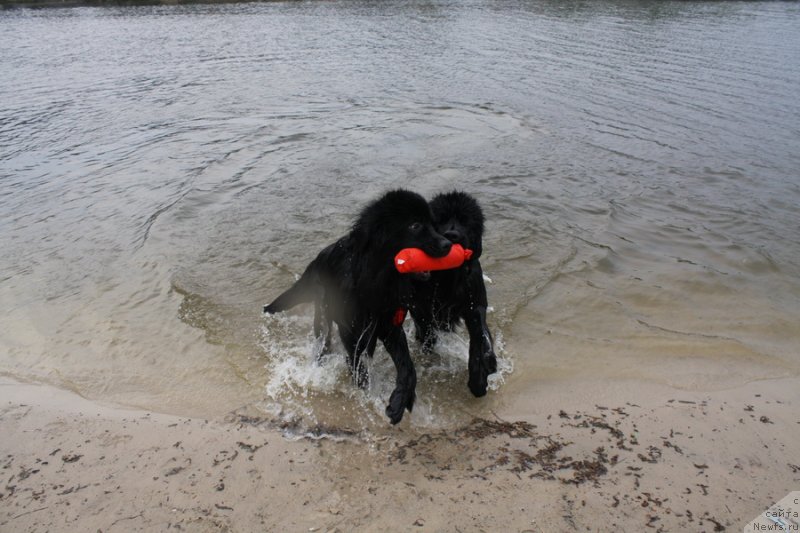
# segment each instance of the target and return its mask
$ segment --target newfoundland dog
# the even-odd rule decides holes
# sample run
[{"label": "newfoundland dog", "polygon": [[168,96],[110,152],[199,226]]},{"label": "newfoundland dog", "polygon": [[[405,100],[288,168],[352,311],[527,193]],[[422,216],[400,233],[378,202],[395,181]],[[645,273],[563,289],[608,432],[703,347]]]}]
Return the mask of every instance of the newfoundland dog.
[{"label": "newfoundland dog", "polygon": [[482,251],[482,239],[484,228],[484,217],[480,206],[473,197],[463,192],[455,191],[437,195],[430,203],[435,229],[451,242],[473,250],[473,256],[459,268],[432,272],[430,280],[423,282],[414,282],[414,304],[411,308],[411,315],[415,323],[417,337],[425,349],[431,349],[436,341],[436,330],[451,330],[463,319],[469,334],[468,387],[474,396],[481,397],[487,393],[487,376],[497,371],[497,366],[492,337],[486,322],[487,298],[482,269],[479,261]]},{"label": "newfoundland dog", "polygon": [[305,302],[315,302],[314,334],[324,338],[324,346],[329,346],[332,323],[336,323],[356,383],[363,388],[368,380],[366,368],[361,363],[362,354],[372,357],[378,340],[382,341],[397,370],[396,383],[385,412],[393,425],[402,419],[405,409],[412,410],[415,400],[416,372],[411,358],[402,324],[408,310],[414,311],[415,301],[412,280],[428,275],[400,274],[394,267],[394,257],[402,248],[420,248],[433,257],[444,257],[449,251],[452,243],[435,230],[430,206],[424,198],[410,191],[400,189],[386,193],[363,209],[348,234],[323,250],[309,265],[296,283],[263,309],[265,313],[273,314]]}]

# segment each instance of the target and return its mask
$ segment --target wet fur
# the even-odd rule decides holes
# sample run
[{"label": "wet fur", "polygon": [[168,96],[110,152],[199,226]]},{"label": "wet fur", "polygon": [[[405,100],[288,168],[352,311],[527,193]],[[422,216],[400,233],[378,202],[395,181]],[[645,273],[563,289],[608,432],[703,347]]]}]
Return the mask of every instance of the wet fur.
[{"label": "wet fur", "polygon": [[481,397],[487,393],[487,376],[497,371],[496,357],[493,348],[493,339],[486,322],[487,298],[483,274],[479,259],[482,253],[482,240],[484,229],[484,217],[480,206],[473,197],[463,192],[454,191],[437,195],[430,203],[436,229],[449,240],[473,251],[472,258],[456,269],[433,272],[428,282],[414,282],[414,303],[411,313],[415,323],[417,337],[425,349],[430,349],[436,344],[436,330],[451,330],[463,320],[469,333],[468,387],[475,397]]},{"label": "wet fur", "polygon": [[378,340],[382,342],[394,362],[397,373],[395,388],[385,411],[392,424],[399,423],[406,409],[411,412],[415,399],[416,374],[402,326],[393,323],[397,310],[414,308],[412,276],[399,274],[394,266],[394,256],[403,248],[416,247],[435,257],[443,257],[452,244],[435,230],[429,204],[418,194],[404,190],[395,190],[387,193],[364,208],[348,234],[321,251],[294,285],[264,308],[265,313],[276,313],[306,302],[315,302],[314,332],[316,336],[323,339],[324,349],[329,348],[332,323],[336,324],[340,337],[348,355],[348,362],[358,386],[365,387],[369,376],[360,358],[365,354],[372,357]]}]

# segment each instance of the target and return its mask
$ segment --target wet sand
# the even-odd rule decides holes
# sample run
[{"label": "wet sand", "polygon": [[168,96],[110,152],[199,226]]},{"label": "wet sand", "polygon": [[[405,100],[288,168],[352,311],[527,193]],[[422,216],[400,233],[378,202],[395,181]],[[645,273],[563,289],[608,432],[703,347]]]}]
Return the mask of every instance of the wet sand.
[{"label": "wet sand", "polygon": [[457,428],[428,431],[413,429],[407,422],[378,436],[327,429],[337,438],[285,438],[287,431],[243,408],[217,420],[186,418],[99,405],[65,391],[3,379],[0,383],[0,470],[0,531],[104,531],[156,530],[225,531],[560,531],[568,529],[600,531],[737,531],[767,507],[800,486],[797,443],[800,438],[800,379],[759,381],[733,389],[711,392],[688,392],[640,382],[574,382],[568,391],[557,385],[542,386],[536,414],[526,414],[506,405],[491,419],[479,419]]}]

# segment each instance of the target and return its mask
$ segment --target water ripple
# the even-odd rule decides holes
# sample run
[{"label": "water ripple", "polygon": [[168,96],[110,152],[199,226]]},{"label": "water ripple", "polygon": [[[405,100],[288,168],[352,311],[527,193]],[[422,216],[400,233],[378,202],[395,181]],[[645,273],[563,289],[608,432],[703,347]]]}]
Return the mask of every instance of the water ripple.
[{"label": "water ripple", "polygon": [[[287,396],[275,376],[282,355],[263,343],[260,304],[285,287],[317,251],[347,230],[360,206],[388,188],[405,186],[429,195],[456,187],[476,194],[488,215],[483,266],[490,277],[491,323],[518,378],[586,373],[594,354],[614,376],[634,366],[642,379],[662,379],[672,361],[704,360],[693,382],[731,383],[798,368],[796,324],[800,315],[800,187],[796,180],[800,140],[798,4],[751,2],[439,2],[422,4],[404,2],[264,3],[0,12],[0,272],[0,292],[5,308],[0,371],[45,380],[60,375],[84,393],[176,409],[220,409],[223,403]],[[442,404],[469,402],[458,382],[463,364],[439,372],[430,360],[427,386]],[[713,374],[724,357],[765,364]],[[285,328],[287,346],[305,346],[302,328]],[[337,392],[326,409],[335,411],[353,399]]]}]

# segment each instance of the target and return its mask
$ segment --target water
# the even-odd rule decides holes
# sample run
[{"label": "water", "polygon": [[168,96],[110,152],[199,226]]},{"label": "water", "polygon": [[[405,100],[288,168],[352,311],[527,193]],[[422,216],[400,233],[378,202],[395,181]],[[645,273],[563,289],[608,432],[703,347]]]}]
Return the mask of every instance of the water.
[{"label": "water", "polygon": [[800,7],[797,3],[600,1],[596,2],[441,2],[318,2],[0,11],[0,372],[21,379],[54,383],[94,399],[183,414],[215,416],[245,405],[307,424],[347,427],[380,426],[393,375],[387,355],[378,351],[369,392],[352,389],[339,352],[314,366],[309,310],[267,320],[260,307],[288,286],[317,251],[346,232],[360,206],[390,187],[405,186],[428,196],[455,187],[475,194],[489,219],[483,261],[503,370],[486,399],[471,399],[466,384],[466,334],[445,337],[438,353],[425,357],[411,344],[420,374],[415,427],[445,425],[496,409],[535,412],[539,387],[555,384],[567,390],[584,379],[630,379],[704,391],[800,372],[800,104]]}]

